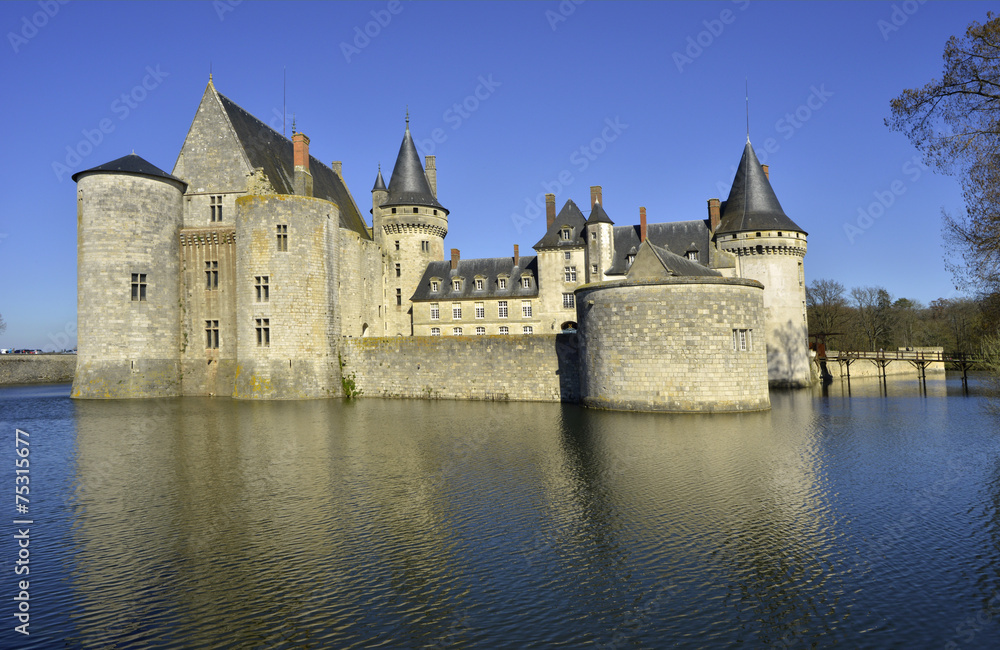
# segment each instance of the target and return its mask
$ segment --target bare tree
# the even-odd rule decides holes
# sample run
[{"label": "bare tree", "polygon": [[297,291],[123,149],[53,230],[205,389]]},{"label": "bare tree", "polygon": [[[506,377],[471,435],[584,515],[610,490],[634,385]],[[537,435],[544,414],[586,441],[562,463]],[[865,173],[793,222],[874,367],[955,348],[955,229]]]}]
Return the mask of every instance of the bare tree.
[{"label": "bare tree", "polygon": [[892,305],[892,298],[888,291],[881,287],[861,287],[852,289],[850,293],[852,300],[854,301],[859,325],[864,333],[871,351],[875,351],[887,343],[893,320]]},{"label": "bare tree", "polygon": [[845,287],[840,283],[833,280],[820,279],[812,282],[806,289],[806,296],[808,319],[811,335],[816,335],[825,339],[827,345],[832,345],[836,335],[844,335],[849,325],[850,312],[845,295]]}]

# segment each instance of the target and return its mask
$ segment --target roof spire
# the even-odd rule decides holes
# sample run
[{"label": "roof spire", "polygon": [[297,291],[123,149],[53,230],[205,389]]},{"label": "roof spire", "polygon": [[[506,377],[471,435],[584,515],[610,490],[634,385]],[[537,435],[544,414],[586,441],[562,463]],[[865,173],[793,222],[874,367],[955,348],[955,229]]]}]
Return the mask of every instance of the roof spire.
[{"label": "roof spire", "polygon": [[406,125],[406,129],[408,132],[409,128],[409,119],[408,104],[406,107],[406,119],[405,117]]},{"label": "roof spire", "polygon": [[750,144],[749,127],[749,110],[748,87],[748,78],[745,78],[746,104],[746,115],[747,143]]}]

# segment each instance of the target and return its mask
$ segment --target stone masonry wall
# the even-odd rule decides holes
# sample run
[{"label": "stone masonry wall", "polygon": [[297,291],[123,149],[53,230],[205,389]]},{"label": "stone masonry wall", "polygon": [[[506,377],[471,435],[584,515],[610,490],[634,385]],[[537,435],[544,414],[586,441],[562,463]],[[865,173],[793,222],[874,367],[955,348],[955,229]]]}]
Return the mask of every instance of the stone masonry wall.
[{"label": "stone masonry wall", "polygon": [[0,355],[0,385],[69,382],[73,380],[77,359],[76,355],[9,355]]},{"label": "stone masonry wall", "polygon": [[[581,370],[581,398],[585,405],[611,409],[657,411],[733,411],[769,409],[765,345],[761,335],[764,331],[763,288],[759,282],[742,279],[685,277],[640,284],[619,282],[583,286],[577,293]],[[734,349],[734,330],[749,330],[749,350]]]},{"label": "stone masonry wall", "polygon": [[343,376],[353,379],[362,397],[392,397],[477,400],[575,402],[579,395],[577,342],[575,334],[520,336],[398,337],[342,339]]}]

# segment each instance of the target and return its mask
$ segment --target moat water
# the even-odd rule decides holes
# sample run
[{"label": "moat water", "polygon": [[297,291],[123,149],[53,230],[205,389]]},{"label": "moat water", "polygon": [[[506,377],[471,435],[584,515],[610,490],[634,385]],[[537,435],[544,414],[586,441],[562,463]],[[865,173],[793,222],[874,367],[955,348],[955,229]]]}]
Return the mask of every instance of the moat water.
[{"label": "moat water", "polygon": [[[925,391],[916,381],[890,380],[885,391],[874,381],[855,381],[849,397],[838,384],[827,391],[773,392],[771,412],[734,415],[668,415],[603,412],[556,404],[381,400],[248,403],[216,398],[186,398],[140,401],[71,401],[68,386],[1,388],[3,519],[0,648],[209,648],[834,647],[1000,647],[1000,419],[986,411],[986,387],[973,379],[967,396],[959,380],[930,380]],[[30,501],[28,514],[15,513],[15,426],[30,433]],[[29,637],[16,632],[18,580],[29,580]],[[30,575],[17,576],[18,529],[29,528]]]}]

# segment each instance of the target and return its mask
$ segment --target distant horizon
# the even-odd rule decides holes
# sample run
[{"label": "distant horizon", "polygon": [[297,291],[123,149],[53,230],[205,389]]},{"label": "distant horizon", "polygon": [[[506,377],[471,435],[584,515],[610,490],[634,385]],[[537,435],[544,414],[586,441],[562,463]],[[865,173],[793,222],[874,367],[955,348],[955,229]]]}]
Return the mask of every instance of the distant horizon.
[{"label": "distant horizon", "polygon": [[419,153],[437,156],[439,201],[451,212],[445,245],[472,259],[508,255],[516,243],[527,255],[545,231],[538,197],[551,190],[560,208],[569,198],[589,214],[589,186],[602,185],[605,210],[617,225],[637,223],[639,206],[647,207],[650,223],[707,218],[707,198],[726,199],[747,136],[746,86],[749,90],[749,137],[787,215],[809,233],[805,280],[834,279],[846,287],[883,286],[895,297],[922,302],[959,297],[943,261],[959,253],[943,248],[941,212],[960,213],[965,209],[957,179],[930,172],[907,139],[884,126],[891,98],[940,76],[943,44],[991,8],[978,3],[777,3],[740,1],[717,3],[305,3],[231,2],[114,4],[13,2],[0,4],[0,26],[6,36],[0,77],[16,98],[0,106],[10,130],[0,172],[8,189],[0,199],[0,310],[9,327],[0,336],[0,348],[75,348],[76,268],[75,187],[69,176],[133,152],[170,173],[210,75],[219,91],[277,131],[292,124],[311,138],[310,152],[325,164],[342,160],[344,178],[369,226],[370,190],[379,167],[390,174],[407,118]]}]

